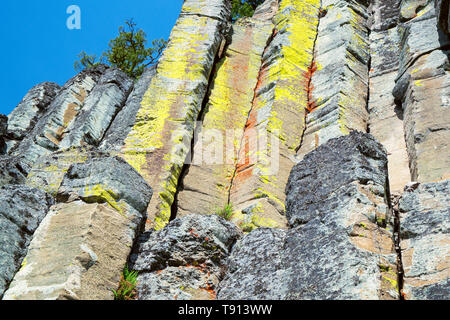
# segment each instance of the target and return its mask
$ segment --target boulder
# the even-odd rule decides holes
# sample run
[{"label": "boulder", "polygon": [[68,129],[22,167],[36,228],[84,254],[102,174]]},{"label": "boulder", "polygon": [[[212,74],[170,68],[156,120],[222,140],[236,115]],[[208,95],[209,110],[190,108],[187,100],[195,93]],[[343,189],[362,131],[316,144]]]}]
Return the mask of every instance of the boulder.
[{"label": "boulder", "polygon": [[401,234],[400,232],[404,277],[403,293],[407,300],[447,300],[450,292],[450,213],[450,179],[440,182],[408,185],[399,203]]},{"label": "boulder", "polygon": [[14,275],[20,268],[27,264],[27,260],[23,260],[27,252],[31,240],[36,230],[46,215],[50,207],[54,202],[51,196],[40,190],[25,186],[13,185],[0,186],[0,245],[2,252],[0,256],[0,298],[2,297]]},{"label": "boulder", "polygon": [[295,300],[312,299],[398,299],[399,291],[397,280],[397,255],[395,251],[388,199],[387,161],[385,149],[368,134],[353,132],[348,136],[332,139],[309,154],[293,168],[286,190],[287,198],[287,217],[292,228],[284,232],[267,228],[251,232],[236,244],[229,259],[228,272],[219,287],[218,299],[291,299]]},{"label": "boulder", "polygon": [[131,257],[131,268],[139,272],[137,291],[139,300],[174,300],[178,299],[185,300],[214,299],[216,287],[222,276],[224,264],[235,242],[241,235],[239,228],[216,215],[207,215],[191,214],[171,221],[163,230],[148,232],[142,236]]},{"label": "boulder", "polygon": [[50,212],[44,219],[35,233],[26,257],[27,264],[18,272],[4,296],[5,300],[51,299],[110,300],[114,298],[113,290],[117,290],[122,271],[131,251],[137,233],[142,231],[146,215],[146,209],[152,194],[152,190],[134,169],[120,158],[103,156],[86,160],[82,163],[77,163],[71,166],[65,175],[57,195],[58,203],[50,208]]}]

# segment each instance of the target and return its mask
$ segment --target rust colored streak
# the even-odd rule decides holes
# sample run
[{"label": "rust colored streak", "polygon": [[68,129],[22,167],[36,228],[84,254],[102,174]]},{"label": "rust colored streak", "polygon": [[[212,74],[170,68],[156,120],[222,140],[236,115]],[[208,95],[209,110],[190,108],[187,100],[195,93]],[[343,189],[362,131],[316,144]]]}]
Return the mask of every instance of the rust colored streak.
[{"label": "rust colored streak", "polygon": [[307,71],[303,74],[304,79],[304,83],[305,87],[304,88],[307,93],[307,99],[306,114],[313,112],[318,106],[317,107],[317,102],[313,99],[312,95],[314,88],[313,84],[312,83],[312,78],[318,68],[317,67],[316,60],[314,57]]}]

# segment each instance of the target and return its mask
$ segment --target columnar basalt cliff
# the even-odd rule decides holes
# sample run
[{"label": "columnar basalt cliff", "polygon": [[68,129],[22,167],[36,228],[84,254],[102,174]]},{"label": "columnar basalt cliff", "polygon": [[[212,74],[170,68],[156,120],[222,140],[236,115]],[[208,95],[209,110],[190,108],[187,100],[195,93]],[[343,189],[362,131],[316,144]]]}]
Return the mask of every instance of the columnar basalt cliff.
[{"label": "columnar basalt cliff", "polygon": [[185,0],[163,56],[136,81],[117,68],[100,65],[84,70],[62,86],[48,82],[34,86],[8,117],[0,115],[0,297],[5,300],[38,299],[114,299],[125,266],[138,272],[135,299],[151,299],[450,299],[450,256],[450,16],[448,0],[266,0],[251,16],[232,21],[230,0]]}]

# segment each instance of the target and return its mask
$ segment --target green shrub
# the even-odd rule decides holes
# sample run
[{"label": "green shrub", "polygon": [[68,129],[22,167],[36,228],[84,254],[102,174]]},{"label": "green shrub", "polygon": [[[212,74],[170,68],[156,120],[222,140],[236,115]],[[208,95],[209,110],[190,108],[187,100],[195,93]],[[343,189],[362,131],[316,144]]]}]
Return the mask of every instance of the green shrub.
[{"label": "green shrub", "polygon": [[128,267],[129,266],[125,265],[121,278],[119,285],[118,291],[113,290],[114,295],[116,300],[133,300],[136,296],[136,290],[138,271],[129,271]]},{"label": "green shrub", "polygon": [[229,220],[232,218],[234,211],[233,213],[233,209],[232,204],[228,204],[222,209],[217,211],[216,214],[228,221]]}]

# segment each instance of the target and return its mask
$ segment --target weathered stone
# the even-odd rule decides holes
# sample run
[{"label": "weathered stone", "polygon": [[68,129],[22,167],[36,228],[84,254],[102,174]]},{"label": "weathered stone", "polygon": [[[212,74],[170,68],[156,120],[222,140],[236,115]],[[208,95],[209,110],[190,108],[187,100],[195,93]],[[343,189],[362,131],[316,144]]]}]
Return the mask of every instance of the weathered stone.
[{"label": "weathered stone", "polygon": [[26,264],[26,260],[23,261],[33,234],[47,213],[50,207],[53,203],[53,199],[49,195],[42,191],[30,187],[14,185],[0,186],[0,245],[1,249],[0,262],[0,299],[13,277],[20,267]]},{"label": "weathered stone", "polygon": [[30,170],[28,166],[19,159],[6,155],[2,155],[4,156],[0,156],[0,186],[11,184],[25,184],[27,175]]},{"label": "weathered stone", "polygon": [[49,155],[43,156],[38,159],[33,166],[26,177],[26,181],[25,184],[45,191],[56,197],[58,191],[65,175],[72,165],[86,162],[88,159],[99,158],[108,156],[108,153],[100,151],[92,147],[75,147],[67,150],[55,152]]},{"label": "weathered stone", "polygon": [[369,61],[369,37],[367,9],[366,1],[352,1],[331,0],[322,2],[323,9],[328,11],[320,20],[315,48],[315,58],[310,71],[310,99],[309,103],[311,112],[306,116],[306,126],[303,137],[298,150],[297,157],[300,161],[305,155],[330,139],[346,135],[352,130],[366,132],[369,118],[367,110]]},{"label": "weathered stone", "polygon": [[9,116],[8,127],[8,134],[11,141],[8,141],[9,149],[11,149],[27,135],[34,127],[39,120],[47,111],[50,104],[58,93],[61,88],[58,84],[49,82],[44,82],[33,87],[26,95],[16,108],[13,110]]},{"label": "weathered stone", "polygon": [[416,185],[415,188],[407,188],[399,203],[400,215],[402,260],[404,272],[404,286],[403,292],[407,300],[448,300],[450,290],[450,215],[450,179],[441,182]]},{"label": "weathered stone", "polygon": [[293,169],[286,189],[287,197],[287,216],[293,228],[285,232],[263,229],[252,232],[235,245],[230,259],[229,272],[221,284],[218,297],[230,299],[398,299],[396,261],[388,206],[385,201],[387,194],[387,160],[384,148],[367,134],[352,132],[349,136],[332,139],[309,154]]},{"label": "weathered stone", "polygon": [[11,154],[22,158],[31,166],[40,156],[47,155],[59,149],[59,145],[67,132],[67,129],[76,118],[85,105],[86,99],[108,67],[100,64],[99,66],[87,69],[83,71],[68,81],[58,93],[48,108],[46,114],[42,116],[28,135],[18,146],[11,151]]},{"label": "weathered stone", "polygon": [[181,14],[171,34],[167,47],[159,61],[156,72],[146,93],[136,117],[134,127],[128,135],[122,150],[123,156],[154,188],[155,194],[148,208],[150,222],[148,228],[160,229],[168,223],[171,215],[171,208],[177,188],[179,177],[193,138],[195,122],[198,118],[207,89],[214,61],[227,32],[231,18],[231,2],[227,0],[186,0],[183,4]]},{"label": "weathered stone", "polygon": [[450,6],[448,1],[444,0],[435,0],[435,5],[438,19],[439,25],[443,31],[449,35],[450,35]]},{"label": "weathered stone", "polygon": [[400,6],[401,0],[372,0],[369,8],[369,12],[372,11],[371,20],[371,29],[374,31],[380,31],[387,30],[394,27],[398,24],[399,20],[400,10]]},{"label": "weathered stone", "polygon": [[448,37],[442,37],[442,33],[438,30],[434,7],[431,3],[421,10],[421,14],[404,24],[402,28],[402,49],[400,57],[400,69],[393,92],[394,96],[402,105],[404,117],[404,128],[412,181],[429,182],[447,179],[450,175],[449,169],[450,165],[449,131],[450,115],[448,111],[450,96],[449,52],[440,49],[450,44]]},{"label": "weathered stone", "polygon": [[244,227],[249,229],[262,226],[286,228],[284,197],[284,188],[294,163],[295,150],[300,143],[304,126],[304,117],[308,103],[307,76],[313,57],[313,50],[319,20],[320,0],[301,1],[297,0],[284,0],[279,2],[279,9],[274,18],[275,28],[272,39],[264,52],[262,64],[253,102],[244,131],[244,136],[240,144],[236,168],[230,191],[230,201],[241,213],[236,218],[244,221]]},{"label": "weathered stone", "polygon": [[37,230],[31,243],[26,258],[27,263],[16,275],[4,297],[5,300],[16,299],[59,299],[106,300],[114,298],[112,290],[116,290],[120,279],[121,273],[131,251],[137,232],[142,231],[145,221],[146,208],[152,194],[151,189],[135,170],[121,159],[113,157],[87,159],[85,163],[73,164],[66,174],[57,195],[60,203],[54,205]]},{"label": "weathered stone", "polygon": [[0,115],[0,155],[5,154],[7,150],[6,147],[5,141],[4,140],[4,136],[7,132],[7,125],[8,119],[5,115],[1,114]]},{"label": "weathered stone", "polygon": [[399,1],[375,1],[375,5],[372,8],[374,17],[377,22],[372,26],[372,30],[369,38],[370,42],[371,64],[369,74],[369,95],[368,100],[369,122],[369,132],[387,149],[390,189],[391,193],[401,194],[405,184],[409,182],[411,177],[409,167],[409,162],[404,134],[403,111],[396,101],[392,93],[399,68],[399,61],[400,41],[398,29],[392,20],[391,28],[386,30],[379,30],[384,28],[377,23],[383,23],[386,14],[390,14],[394,7],[398,8]]},{"label": "weathered stone", "polygon": [[76,119],[66,128],[68,132],[58,146],[63,149],[75,146],[86,145],[98,146],[102,139],[112,120],[124,105],[133,87],[133,81],[122,71],[116,68],[110,68],[101,76],[97,84],[87,98],[83,107]]},{"label": "weathered stone", "polygon": [[226,275],[219,285],[217,295],[217,300],[262,300],[267,299],[280,300],[284,298],[285,294],[284,263],[283,246],[286,235],[286,231],[278,229],[268,228],[259,228],[244,236],[233,248],[231,256],[227,259],[227,266]]},{"label": "weathered stone", "polygon": [[[216,68],[201,127],[197,128],[196,143],[193,150],[193,160],[183,181],[177,199],[177,217],[192,213],[210,214],[219,210],[228,204],[230,189],[236,168],[236,160],[244,133],[244,129],[255,97],[255,88],[259,85],[262,60],[263,53],[270,39],[274,26],[271,21],[278,8],[277,0],[268,0],[258,8],[253,18],[241,18],[233,24],[231,42],[225,53],[225,57],[219,61]],[[233,203],[236,212],[234,221],[238,224],[243,222],[242,217],[239,211],[250,205],[239,207],[240,203]],[[262,221],[252,216],[259,213],[248,214],[248,219]],[[286,225],[283,221],[279,225]]]},{"label": "weathered stone", "polygon": [[104,137],[100,146],[100,149],[108,151],[108,152],[119,151],[124,142],[124,141],[134,125],[136,119],[136,115],[140,107],[144,96],[156,72],[156,66],[152,66],[144,71],[144,72],[136,83],[124,106],[115,117]]},{"label": "weathered stone", "polygon": [[240,237],[241,233],[235,225],[215,215],[202,215],[192,214],[173,220],[164,229],[157,231],[150,231],[142,236],[131,257],[131,269],[139,271],[137,291],[139,300],[158,300],[162,299],[169,300],[214,299],[216,286],[221,278],[225,260],[236,240]]}]

